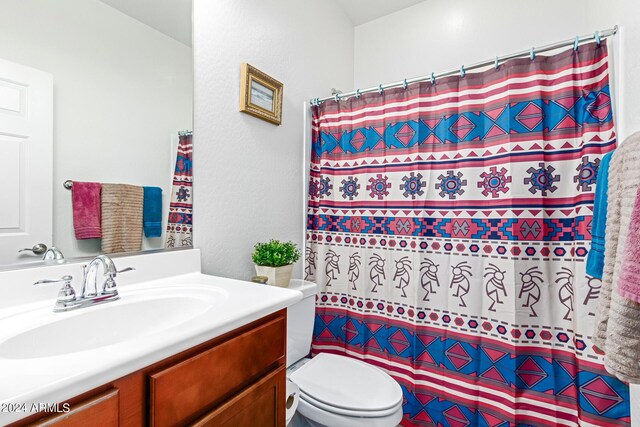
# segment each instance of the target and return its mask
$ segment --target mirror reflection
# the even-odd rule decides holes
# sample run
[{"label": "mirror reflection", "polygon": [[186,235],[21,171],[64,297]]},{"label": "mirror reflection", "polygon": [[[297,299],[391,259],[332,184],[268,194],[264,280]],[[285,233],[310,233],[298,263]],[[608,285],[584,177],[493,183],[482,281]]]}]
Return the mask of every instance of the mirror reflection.
[{"label": "mirror reflection", "polygon": [[0,0],[0,155],[4,161],[0,173],[3,203],[0,212],[0,265],[85,256],[191,245],[191,142],[193,87],[191,32],[191,0]]}]

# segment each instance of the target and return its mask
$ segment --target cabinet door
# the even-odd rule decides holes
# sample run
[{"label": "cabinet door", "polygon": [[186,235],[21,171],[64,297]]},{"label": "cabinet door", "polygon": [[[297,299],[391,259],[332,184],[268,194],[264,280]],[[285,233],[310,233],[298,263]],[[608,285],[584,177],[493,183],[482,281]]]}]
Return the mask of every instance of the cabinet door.
[{"label": "cabinet door", "polygon": [[118,427],[118,412],[119,398],[117,389],[112,389],[96,396],[72,405],[69,412],[49,417],[43,420],[30,424],[32,426],[79,427],[93,426],[110,427]]},{"label": "cabinet door", "polygon": [[178,425],[185,425],[211,408],[217,406],[243,390],[279,364],[284,362],[286,355],[286,317],[280,316],[268,322],[251,329],[212,348],[153,374],[149,376],[150,392],[150,424],[154,427],[172,427]]},{"label": "cabinet door", "polygon": [[199,427],[253,427],[257,426],[264,427],[284,427],[286,419],[285,414],[286,374],[285,367],[283,366],[260,380],[232,399],[203,417],[192,425]]}]

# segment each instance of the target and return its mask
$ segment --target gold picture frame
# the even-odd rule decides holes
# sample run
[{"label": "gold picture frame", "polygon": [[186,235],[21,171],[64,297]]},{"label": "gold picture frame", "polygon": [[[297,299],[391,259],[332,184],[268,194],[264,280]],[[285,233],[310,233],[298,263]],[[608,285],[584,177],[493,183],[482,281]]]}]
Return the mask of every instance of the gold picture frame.
[{"label": "gold picture frame", "polygon": [[247,63],[242,63],[241,68],[240,109],[240,111],[262,119],[276,125],[280,125],[282,120],[282,105],[283,83],[269,76],[263,72]]}]

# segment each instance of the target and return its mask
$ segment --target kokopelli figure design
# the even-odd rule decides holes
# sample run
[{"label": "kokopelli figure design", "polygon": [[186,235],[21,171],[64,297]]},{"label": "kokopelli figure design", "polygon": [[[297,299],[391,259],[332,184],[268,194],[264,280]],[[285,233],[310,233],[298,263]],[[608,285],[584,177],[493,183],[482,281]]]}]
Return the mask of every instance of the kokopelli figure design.
[{"label": "kokopelli figure design", "polygon": [[470,287],[469,277],[473,276],[471,273],[471,268],[466,261],[463,261],[452,267],[452,272],[453,276],[451,280],[450,287],[451,289],[456,284],[456,290],[453,296],[461,298],[460,299],[459,307],[467,307],[463,297],[469,293]]},{"label": "kokopelli figure design", "polygon": [[[589,290],[583,302],[583,305],[587,305],[591,299],[597,299],[599,296],[602,283],[600,279],[593,277],[589,277],[588,284]],[[591,310],[588,315],[594,316],[596,314]]]},{"label": "kokopelli figure design", "polygon": [[370,273],[370,278],[374,285],[370,292],[377,293],[377,287],[382,286],[382,280],[386,279],[384,268],[385,266],[385,260],[379,255],[374,253],[369,261],[369,265],[372,266]]},{"label": "kokopelli figure design", "polygon": [[316,266],[315,262],[317,258],[317,255],[315,251],[309,247],[306,247],[305,252],[306,263],[304,271],[305,271],[305,280],[309,280],[310,276],[314,274],[316,270]]},{"label": "kokopelli figure design", "polygon": [[396,269],[393,280],[399,279],[396,288],[401,289],[402,294],[401,296],[405,298],[407,297],[405,289],[409,284],[410,280],[410,271],[412,270],[411,263],[410,259],[406,256],[394,262]]},{"label": "kokopelli figure design", "polygon": [[554,282],[562,284],[558,292],[558,296],[561,303],[563,305],[567,308],[567,312],[563,318],[566,320],[572,320],[571,315],[573,311],[573,305],[574,293],[573,282],[574,276],[572,271],[566,267],[562,267],[561,270],[557,273],[557,278]]},{"label": "kokopelli figure design", "polygon": [[349,266],[347,275],[349,283],[351,283],[353,290],[357,290],[356,286],[356,282],[359,277],[360,272],[360,268],[361,262],[359,253],[355,251],[349,258]]},{"label": "kokopelli figure design", "polygon": [[431,293],[435,293],[434,286],[440,287],[439,279],[437,275],[439,266],[430,260],[426,258],[421,264],[420,270],[422,273],[420,279],[421,285],[427,294],[423,297],[423,301],[429,301],[429,296]]},{"label": "kokopelli figure design", "polygon": [[500,294],[503,294],[506,298],[507,294],[506,289],[504,284],[505,272],[499,269],[496,265],[489,263],[488,267],[486,267],[484,277],[489,277],[489,278],[485,285],[486,293],[488,297],[493,301],[487,310],[496,312],[495,304],[504,304],[500,299]]},{"label": "kokopelli figure design", "polygon": [[327,281],[326,286],[331,286],[331,281],[337,279],[336,274],[340,274],[339,262],[340,256],[333,251],[334,250],[329,250],[326,255],[325,258],[326,263],[325,272],[327,276]]},{"label": "kokopelli figure design", "polygon": [[522,307],[526,307],[530,309],[529,317],[537,317],[537,314],[533,306],[538,303],[540,299],[541,291],[540,286],[544,281],[542,274],[544,274],[535,267],[532,267],[523,273],[520,273],[522,286],[518,296],[521,300],[526,293],[526,300],[522,305]]}]

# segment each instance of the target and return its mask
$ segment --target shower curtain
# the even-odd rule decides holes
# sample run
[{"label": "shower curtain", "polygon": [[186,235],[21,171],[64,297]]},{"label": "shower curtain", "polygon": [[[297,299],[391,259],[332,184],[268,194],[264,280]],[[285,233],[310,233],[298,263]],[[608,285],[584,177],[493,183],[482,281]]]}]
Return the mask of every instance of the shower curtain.
[{"label": "shower curtain", "polygon": [[403,426],[629,426],[630,419],[628,386],[605,372],[602,356],[590,341],[595,304],[602,282],[585,274],[596,178],[601,157],[616,146],[609,82],[607,46],[603,40],[551,56],[512,60],[489,71],[416,84],[313,107],[312,140],[305,274],[319,285],[312,352],[336,353],[362,359],[389,372],[404,389]]},{"label": "shower curtain", "polygon": [[177,155],[171,194],[171,199],[169,209],[165,248],[188,247],[193,246],[192,231],[192,218],[193,214],[192,195],[192,157],[193,147],[191,134],[180,134],[177,151]]}]

